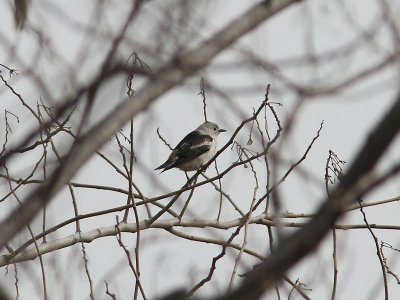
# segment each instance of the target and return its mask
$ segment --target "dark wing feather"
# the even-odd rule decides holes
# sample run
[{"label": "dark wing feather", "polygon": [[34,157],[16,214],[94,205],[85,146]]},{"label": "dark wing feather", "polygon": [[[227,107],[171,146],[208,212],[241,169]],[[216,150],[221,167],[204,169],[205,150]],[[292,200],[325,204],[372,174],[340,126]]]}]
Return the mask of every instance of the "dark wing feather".
[{"label": "dark wing feather", "polygon": [[192,131],[182,139],[182,141],[175,147],[167,161],[156,169],[166,168],[164,171],[178,166],[186,162],[190,161],[206,152],[210,149],[213,139],[211,136],[199,133],[198,131]]},{"label": "dark wing feather", "polygon": [[183,138],[183,140],[176,146],[177,154],[178,152],[178,157],[174,165],[174,167],[192,160],[208,151],[210,148],[213,141],[212,137],[208,135],[199,133],[198,131],[193,131]]}]

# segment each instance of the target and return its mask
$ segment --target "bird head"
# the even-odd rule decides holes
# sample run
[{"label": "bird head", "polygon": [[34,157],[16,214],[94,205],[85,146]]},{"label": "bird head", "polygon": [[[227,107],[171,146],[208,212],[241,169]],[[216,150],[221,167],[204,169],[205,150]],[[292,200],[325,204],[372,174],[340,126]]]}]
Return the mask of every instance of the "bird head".
[{"label": "bird head", "polygon": [[203,132],[208,134],[217,135],[222,132],[226,132],[226,130],[224,129],[219,128],[219,126],[215,123],[207,121],[200,125],[196,130]]}]

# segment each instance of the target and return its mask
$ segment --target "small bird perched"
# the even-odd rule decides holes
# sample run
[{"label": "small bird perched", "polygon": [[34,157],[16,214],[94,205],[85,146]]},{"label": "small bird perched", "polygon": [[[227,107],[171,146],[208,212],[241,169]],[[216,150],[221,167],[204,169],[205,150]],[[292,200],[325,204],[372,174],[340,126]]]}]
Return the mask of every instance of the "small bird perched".
[{"label": "small bird perched", "polygon": [[223,129],[220,129],[218,125],[214,123],[206,121],[205,123],[201,124],[198,128],[186,135],[178,145],[174,148],[167,161],[154,170],[164,169],[161,173],[175,167],[185,172],[197,170],[209,162],[211,158],[215,155],[217,146],[217,136],[222,132],[227,132]]}]

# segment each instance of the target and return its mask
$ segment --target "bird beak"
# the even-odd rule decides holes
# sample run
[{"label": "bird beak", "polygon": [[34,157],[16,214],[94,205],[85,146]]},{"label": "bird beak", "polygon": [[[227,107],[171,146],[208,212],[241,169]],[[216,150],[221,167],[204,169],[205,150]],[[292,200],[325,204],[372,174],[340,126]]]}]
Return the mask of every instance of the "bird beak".
[{"label": "bird beak", "polygon": [[228,130],[222,129],[217,130],[220,132],[218,133],[226,132]]}]

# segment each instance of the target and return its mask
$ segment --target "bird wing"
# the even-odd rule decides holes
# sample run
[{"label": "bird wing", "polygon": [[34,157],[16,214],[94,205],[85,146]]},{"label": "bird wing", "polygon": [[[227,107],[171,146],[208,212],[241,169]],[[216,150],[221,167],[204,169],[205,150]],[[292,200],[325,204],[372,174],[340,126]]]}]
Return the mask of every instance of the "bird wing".
[{"label": "bird wing", "polygon": [[177,149],[179,154],[179,158],[183,159],[182,163],[193,159],[203,154],[208,151],[211,147],[213,139],[210,135],[200,133],[197,131],[193,131],[184,137],[181,142],[177,145],[175,149]]},{"label": "bird wing", "polygon": [[212,141],[213,143],[213,138],[207,134],[203,134],[197,131],[192,131],[182,139],[182,141],[175,147],[167,161],[156,169],[163,169],[167,170],[180,165],[184,163],[192,160],[208,151],[211,147]]}]

